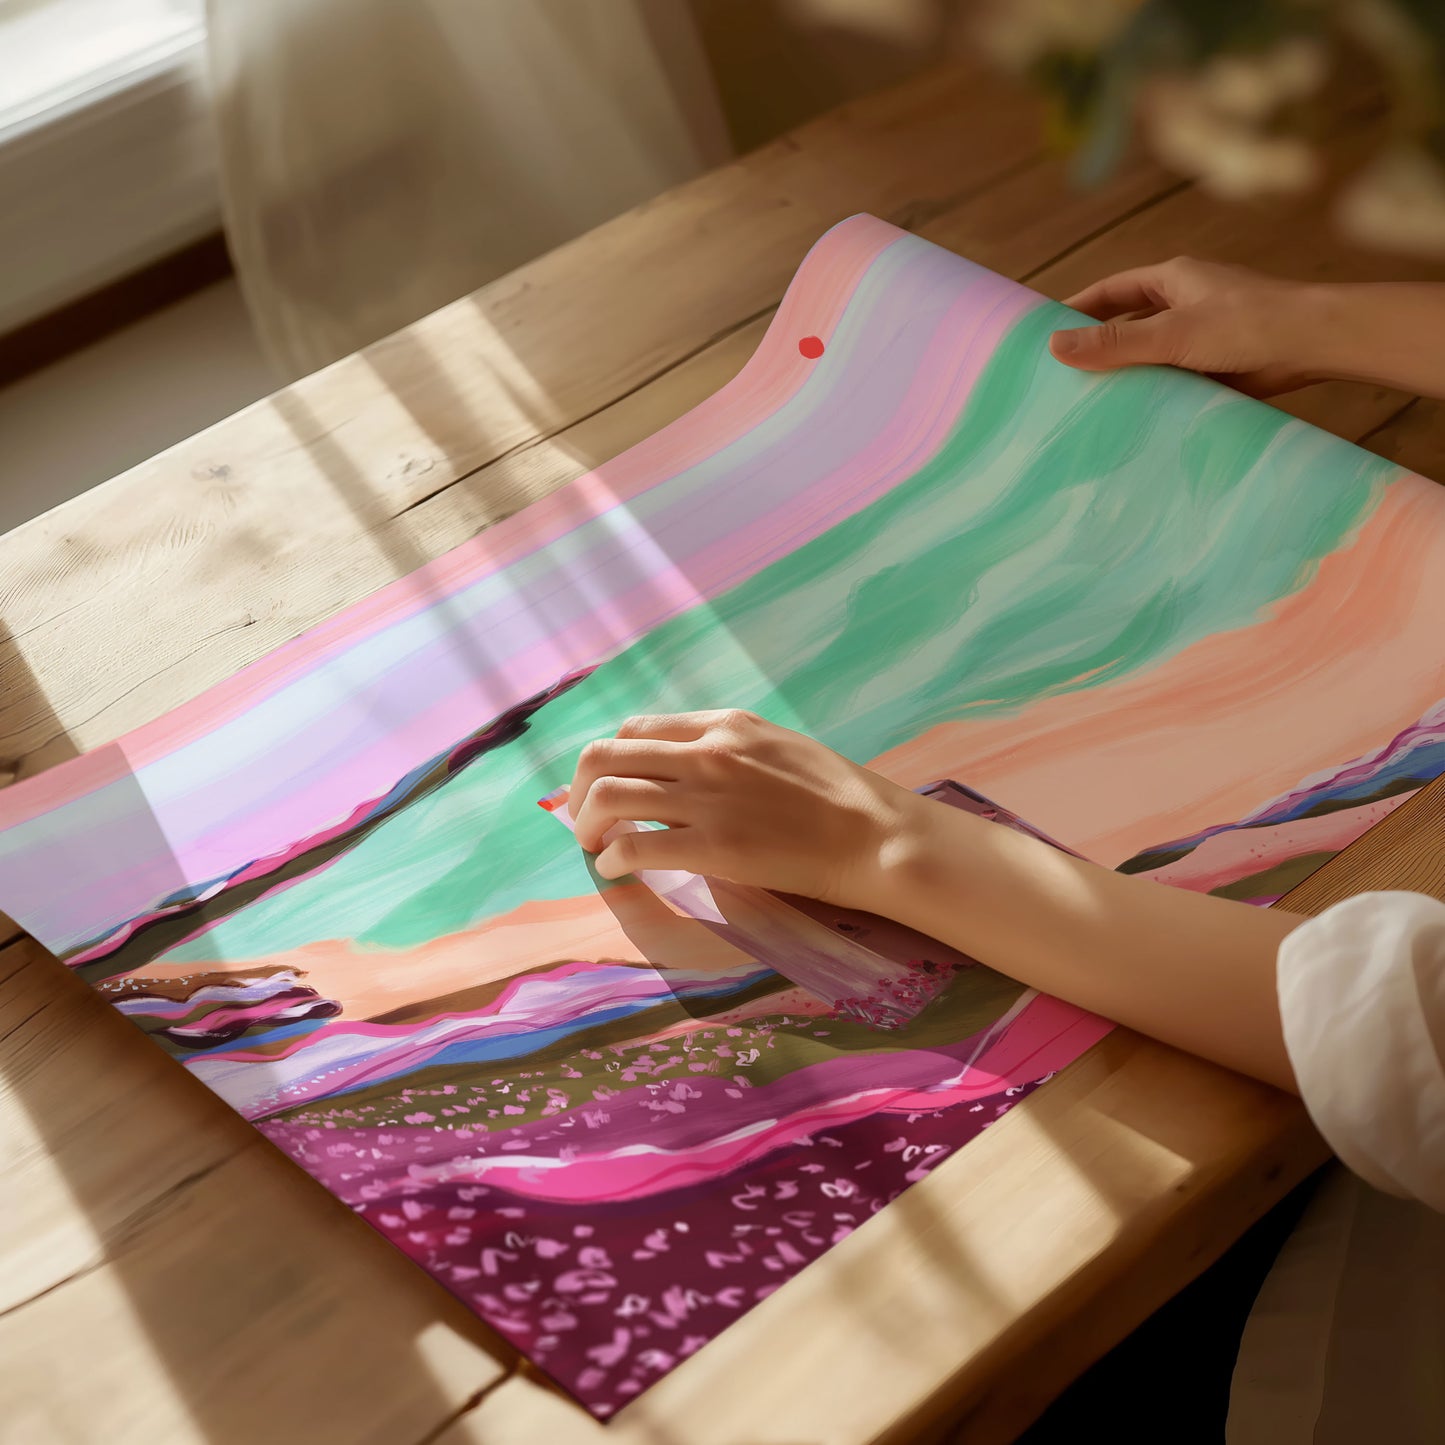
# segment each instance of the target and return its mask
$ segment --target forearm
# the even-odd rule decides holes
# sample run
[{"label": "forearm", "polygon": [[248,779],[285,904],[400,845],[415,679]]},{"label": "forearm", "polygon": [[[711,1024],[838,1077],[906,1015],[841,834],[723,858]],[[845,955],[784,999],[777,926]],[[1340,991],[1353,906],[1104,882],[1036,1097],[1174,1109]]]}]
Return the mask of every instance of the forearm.
[{"label": "forearm", "polygon": [[1413,282],[1302,286],[1289,299],[1290,314],[1281,318],[1280,335],[1293,363],[1312,376],[1340,378],[1378,384],[1433,397],[1445,397],[1445,285]]},{"label": "forearm", "polygon": [[1275,978],[1277,946],[1301,918],[1127,877],[1079,860],[1024,835],[933,804],[919,814],[908,841],[882,866],[874,908],[1025,983],[1198,1055],[1293,1091],[1295,1085],[1281,1033]]}]

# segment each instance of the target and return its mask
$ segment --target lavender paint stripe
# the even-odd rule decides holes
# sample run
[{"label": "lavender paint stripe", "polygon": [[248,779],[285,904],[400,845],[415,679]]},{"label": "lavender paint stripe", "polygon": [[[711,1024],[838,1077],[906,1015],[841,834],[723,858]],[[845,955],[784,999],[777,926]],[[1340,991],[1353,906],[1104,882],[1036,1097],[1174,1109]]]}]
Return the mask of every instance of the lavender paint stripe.
[{"label": "lavender paint stripe", "polygon": [[[469,692],[476,692],[475,666],[458,659],[451,638],[460,622],[439,634],[435,615],[427,614],[375,638],[336,661],[330,678],[322,671],[286,690],[285,698],[294,701],[301,690],[324,690],[334,708],[335,688],[351,698],[348,719],[329,715],[326,731],[307,736],[292,728],[287,748],[277,727],[256,727],[252,742],[264,738],[282,775],[271,789],[257,789],[252,776],[250,791],[264,807],[269,800],[284,800],[290,810],[320,801],[298,796],[295,780],[325,760],[330,768],[328,790],[334,789],[336,749],[345,750],[354,738],[375,736],[375,711],[395,711],[398,698],[441,693],[444,698],[410,728],[397,728],[371,753],[370,762],[383,780],[411,763],[417,753],[444,743],[455,732],[456,720],[451,716]],[[166,802],[174,796],[188,817],[225,815],[231,805],[221,795],[235,790],[245,759],[228,752],[225,727],[204,742],[213,757],[240,771],[204,788],[192,785],[184,794],[175,792],[186,782],[186,768],[195,765],[194,744],[142,771],[148,808],[165,834],[172,873],[178,861],[188,876],[220,871],[242,852],[262,853],[276,841],[264,833],[255,838],[232,816],[222,836],[186,839],[182,822],[170,819]],[[569,598],[578,609],[596,608],[596,599],[576,583],[579,568],[586,574],[638,553],[640,519],[614,513],[596,520],[604,539],[578,537],[549,555],[551,591],[542,590],[541,579],[523,580],[519,596],[503,597],[491,625],[506,632],[512,653],[530,646],[537,657],[553,642],[558,602]],[[776,481],[764,465],[745,466],[726,452],[709,463],[724,471],[751,473],[751,497],[765,515],[777,506]],[[839,431],[839,444],[807,474],[807,485],[822,486],[855,449],[860,439],[855,409],[845,408],[849,425]],[[785,450],[794,421],[776,419],[757,433]],[[59,809],[40,820],[55,846],[68,846]],[[37,895],[46,892],[45,847],[35,847],[27,857],[33,860]],[[958,259],[924,247],[925,260],[948,269],[976,269]],[[818,426],[818,404],[809,402],[806,386],[795,401],[808,425]],[[980,284],[1020,296],[1020,310],[1035,300],[1020,288],[990,278]],[[920,297],[939,281],[928,265],[916,267]],[[570,664],[553,651],[536,673],[545,677]],[[699,536],[715,535],[717,530],[705,512],[692,523]],[[112,902],[121,895],[132,902],[123,877],[112,877]],[[465,593],[449,611],[453,620],[473,609]],[[929,328],[912,338],[926,349],[936,341],[936,328]],[[17,847],[28,830],[24,824],[4,836],[3,842]],[[121,835],[135,832],[133,815],[113,819]],[[134,877],[154,871],[154,859],[141,859],[130,871]],[[698,599],[695,588],[687,596],[675,595],[668,599],[670,609]],[[645,631],[664,616],[668,608],[642,619],[636,631]],[[595,660],[599,640],[594,632],[582,662]],[[724,499],[730,509],[739,503],[740,490],[730,485]],[[839,346],[845,357],[850,313],[845,313]],[[383,670],[364,681],[359,675],[363,667],[383,663]],[[513,682],[522,693],[535,686],[532,674]],[[899,399],[878,397],[886,419]],[[429,629],[434,635],[419,645],[412,632]],[[333,672],[351,668],[351,681],[339,682]],[[495,708],[495,698],[473,704],[473,708]],[[612,637],[610,651],[631,639]],[[854,327],[867,324],[851,307]],[[70,878],[65,892],[73,901],[75,880]],[[836,513],[825,513],[822,527],[836,520]],[[136,792],[134,780],[114,786]],[[498,659],[487,653],[486,667],[493,669]],[[266,817],[253,819],[253,827],[266,827]],[[366,657],[388,648],[390,656]],[[902,248],[902,243],[883,254],[885,258]],[[257,722],[264,704],[250,717]],[[93,814],[89,832],[96,834]],[[467,590],[472,595],[486,583]],[[888,278],[874,278],[881,287]],[[53,889],[56,875],[48,874]]]}]

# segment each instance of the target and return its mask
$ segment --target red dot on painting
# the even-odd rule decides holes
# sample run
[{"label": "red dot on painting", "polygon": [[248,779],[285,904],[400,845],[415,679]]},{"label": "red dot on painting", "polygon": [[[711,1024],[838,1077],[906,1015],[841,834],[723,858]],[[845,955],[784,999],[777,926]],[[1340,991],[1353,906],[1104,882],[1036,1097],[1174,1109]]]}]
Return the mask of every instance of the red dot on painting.
[{"label": "red dot on painting", "polygon": [[805,337],[799,340],[798,349],[805,358],[816,359],[822,356],[825,349],[823,341],[815,335]]}]

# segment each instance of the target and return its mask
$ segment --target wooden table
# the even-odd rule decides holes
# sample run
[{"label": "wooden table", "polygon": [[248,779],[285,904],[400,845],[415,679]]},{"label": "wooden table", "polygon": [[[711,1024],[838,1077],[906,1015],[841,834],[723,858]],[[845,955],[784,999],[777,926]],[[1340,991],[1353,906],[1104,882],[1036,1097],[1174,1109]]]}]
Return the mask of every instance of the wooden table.
[{"label": "wooden table", "polygon": [[[1299,1106],[1280,1094],[1120,1031],[602,1428],[538,1378],[510,1349],[31,942],[10,928],[0,964],[0,1438],[9,1441],[325,1441],[782,1445],[919,1439],[1006,1440],[1074,1375],[1205,1265],[1322,1156]],[[1421,273],[1340,246],[1317,210],[1291,217],[1217,204],[1143,163],[1091,194],[1074,192],[1040,146],[1030,100],[986,76],[956,68],[834,114],[725,169],[676,190],[71,502],[0,541],[0,774],[9,782],[112,739],[184,701],[317,622],[644,437],[720,386],[748,357],[807,245],[836,219],[866,209],[1058,297],[1110,269],[1187,250],[1317,277]],[[1433,786],[1290,895],[1306,912],[1368,886],[1445,890],[1445,792]],[[1420,471],[1443,473],[1441,407],[1377,388],[1324,385],[1299,394],[1290,409]],[[1366,105],[1340,123],[1345,145],[1375,124]]]}]

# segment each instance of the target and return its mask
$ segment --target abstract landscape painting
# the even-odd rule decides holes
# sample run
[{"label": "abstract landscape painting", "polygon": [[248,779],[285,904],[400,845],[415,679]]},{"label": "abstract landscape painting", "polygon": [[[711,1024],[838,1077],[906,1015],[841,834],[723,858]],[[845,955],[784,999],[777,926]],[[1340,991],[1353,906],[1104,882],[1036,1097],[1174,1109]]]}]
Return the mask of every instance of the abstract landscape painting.
[{"label": "abstract landscape painting", "polygon": [[636,881],[599,889],[572,837],[536,801],[569,780],[579,748],[634,713],[745,706],[916,787],[953,778],[1091,859],[1168,884],[1269,904],[1445,768],[1445,490],[1207,380],[1160,369],[1088,377],[1051,360],[1045,341],[1073,312],[880,221],[858,216],[829,231],[804,261],[757,353],[732,383],[658,435],[116,743],[0,793],[0,905],[301,1166],[603,1418],[624,1406],[1090,1047],[1108,1024],[963,960],[917,1012],[880,1022],[771,968],[766,936],[741,946]]}]

